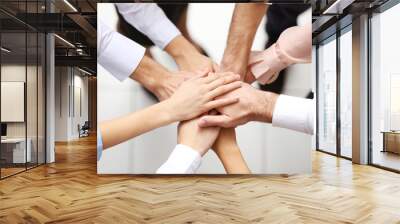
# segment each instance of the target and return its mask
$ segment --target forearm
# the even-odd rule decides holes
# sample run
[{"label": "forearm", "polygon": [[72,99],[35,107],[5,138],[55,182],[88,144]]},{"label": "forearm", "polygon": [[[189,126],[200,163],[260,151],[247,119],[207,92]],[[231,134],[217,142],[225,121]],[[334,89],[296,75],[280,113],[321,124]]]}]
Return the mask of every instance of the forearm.
[{"label": "forearm", "polygon": [[164,67],[147,56],[144,56],[135,71],[131,74],[130,78],[138,82],[151,92],[154,93],[158,91],[158,89],[162,87],[162,83],[165,78],[169,75],[169,71],[166,69]]},{"label": "forearm", "polygon": [[257,29],[260,23],[262,18],[266,11],[267,5],[263,3],[251,3],[247,4],[236,4],[232,18],[228,37],[227,46],[224,52],[223,58],[221,64],[222,69],[226,71],[228,70],[233,72],[238,73],[244,78],[245,74],[250,51]]},{"label": "forearm", "polygon": [[180,123],[178,127],[178,144],[186,145],[196,151],[202,156],[206,154],[213,144],[219,134],[220,128],[216,127],[202,128],[199,127],[197,122],[200,118],[196,118],[191,120],[185,121]]},{"label": "forearm", "polygon": [[240,174],[251,173],[245,161],[242,156],[239,148],[236,141],[236,134],[234,129],[221,129],[220,134],[218,138],[212,147],[215,153],[216,153],[228,174]]},{"label": "forearm", "polygon": [[[267,4],[252,3],[250,4],[236,4],[232,18],[227,43],[226,49],[225,49],[221,63],[221,71],[231,71],[241,75],[242,79],[245,79],[247,64],[251,48],[256,32],[261,20],[267,9]],[[238,147],[230,147],[236,153],[229,154],[218,149],[218,144],[215,144],[216,152],[225,168],[228,173],[250,173],[250,172],[242,156]],[[234,128],[221,131],[234,132]],[[220,142],[222,137],[221,133],[218,137],[217,142]]]},{"label": "forearm", "polygon": [[[214,150],[223,165],[225,169],[228,174],[247,174],[251,173],[245,161],[237,144],[233,144],[224,143],[220,144],[216,144],[214,147]],[[222,136],[220,137],[224,137],[226,136]]]},{"label": "forearm", "polygon": [[182,35],[178,35],[163,49],[169,54],[176,60],[185,58],[186,55],[190,53],[198,53],[197,49],[184,37]]},{"label": "forearm", "polygon": [[113,120],[102,122],[100,125],[100,129],[101,135],[103,142],[103,150],[123,142],[156,128],[166,125],[175,121],[173,117],[165,105],[169,103],[165,101],[160,103],[156,104],[144,109],[119,118]]},{"label": "forearm", "polygon": [[253,102],[252,109],[252,119],[250,120],[257,121],[258,121],[266,123],[271,123],[272,121],[276,103],[279,96],[280,95],[271,92],[267,92],[259,90],[255,90],[257,91],[255,97],[256,95],[257,100]]},{"label": "forearm", "polygon": [[172,56],[179,67],[180,70],[195,72],[196,71],[201,70],[214,71],[214,64],[211,59],[201,54],[195,46],[191,43],[184,37],[182,35],[178,35],[166,46],[164,50]]}]

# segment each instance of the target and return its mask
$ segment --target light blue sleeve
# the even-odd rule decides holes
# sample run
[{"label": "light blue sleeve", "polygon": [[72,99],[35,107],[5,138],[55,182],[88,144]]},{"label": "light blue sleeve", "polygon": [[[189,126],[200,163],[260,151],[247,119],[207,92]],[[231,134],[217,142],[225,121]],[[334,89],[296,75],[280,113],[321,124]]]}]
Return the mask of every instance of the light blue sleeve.
[{"label": "light blue sleeve", "polygon": [[98,162],[101,158],[103,149],[103,144],[100,131],[98,129],[97,136],[97,160]]}]

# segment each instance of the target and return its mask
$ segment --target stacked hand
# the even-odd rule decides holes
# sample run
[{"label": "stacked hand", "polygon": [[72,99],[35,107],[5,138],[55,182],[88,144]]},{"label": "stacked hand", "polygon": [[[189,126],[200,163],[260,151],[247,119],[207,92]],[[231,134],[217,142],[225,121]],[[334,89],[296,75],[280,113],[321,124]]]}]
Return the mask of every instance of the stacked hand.
[{"label": "stacked hand", "polygon": [[258,121],[271,122],[272,118],[272,114],[274,105],[278,95],[271,93],[267,92],[263,92],[254,88],[250,84],[242,83],[241,87],[222,96],[217,99],[232,98],[239,98],[239,101],[237,103],[217,108],[221,115],[210,115],[204,116],[199,120],[199,124],[201,127],[218,126],[227,128],[231,127],[235,127],[239,125],[244,124],[250,121]]},{"label": "stacked hand", "polygon": [[[259,91],[245,83],[251,83],[255,81],[254,76],[246,66],[248,64],[238,63],[231,63],[227,60],[223,61],[221,67],[219,67],[207,57],[202,55],[187,45],[187,50],[183,51],[178,48],[172,48],[166,49],[171,53],[180,69],[183,71],[194,71],[203,70],[203,74],[192,79],[187,78],[196,74],[192,72],[180,72],[176,74],[172,74],[164,85],[164,98],[173,93],[170,99],[172,108],[182,107],[181,109],[175,112],[181,121],[178,128],[178,143],[186,145],[198,151],[203,156],[214,143],[213,148],[223,163],[227,171],[235,173],[245,173],[249,172],[248,168],[245,163],[236,142],[234,129],[226,129],[220,130],[220,127],[229,128],[238,126],[252,120],[266,121],[271,122],[273,108],[277,96],[273,94]],[[242,75],[241,76],[229,77],[233,74],[229,70]],[[215,107],[219,113],[208,113]],[[182,43],[186,43],[183,39],[177,38]],[[196,116],[206,113],[208,114],[201,117]],[[190,120],[194,116],[197,118]],[[221,79],[222,75],[226,78]],[[186,110],[182,108],[191,108]],[[245,82],[238,81],[240,79]],[[207,88],[204,84],[208,84]]]},{"label": "stacked hand", "polygon": [[183,71],[179,71],[175,72],[171,72],[161,81],[152,89],[152,91],[160,101],[162,101],[168,99],[184,81],[188,80],[194,76],[196,75],[196,73]]},{"label": "stacked hand", "polygon": [[191,78],[188,80],[183,82],[172,95],[169,99],[165,100],[165,104],[171,115],[174,116],[174,120],[180,121],[192,119],[215,108],[223,107],[238,102],[238,97],[232,97],[216,98],[240,87],[242,83],[239,80],[241,76],[230,73],[210,73],[210,74],[203,72],[203,73]]},{"label": "stacked hand", "polygon": [[214,127],[202,128],[197,125],[199,118],[186,121],[180,123],[178,127],[178,143],[186,145],[199,152],[200,155],[203,156],[213,144],[218,136],[220,128],[218,127]]}]

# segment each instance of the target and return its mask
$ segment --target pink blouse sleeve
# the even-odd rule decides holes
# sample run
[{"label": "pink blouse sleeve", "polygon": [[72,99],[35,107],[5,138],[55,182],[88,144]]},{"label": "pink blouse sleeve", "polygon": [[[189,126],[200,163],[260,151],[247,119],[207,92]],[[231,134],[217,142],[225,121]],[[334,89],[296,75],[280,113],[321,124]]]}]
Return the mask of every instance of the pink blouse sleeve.
[{"label": "pink blouse sleeve", "polygon": [[311,24],[304,26],[296,26],[286,29],[280,36],[277,42],[264,51],[255,52],[251,52],[249,60],[249,68],[255,77],[260,83],[265,84],[275,81],[280,71],[290,65],[297,63],[307,63],[311,62],[311,50],[312,46],[311,39]]}]

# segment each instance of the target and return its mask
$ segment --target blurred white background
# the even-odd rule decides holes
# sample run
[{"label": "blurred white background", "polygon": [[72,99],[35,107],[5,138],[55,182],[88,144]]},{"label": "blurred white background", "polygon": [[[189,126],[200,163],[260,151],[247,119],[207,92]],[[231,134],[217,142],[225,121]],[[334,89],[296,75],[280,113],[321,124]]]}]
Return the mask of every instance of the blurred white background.
[{"label": "blurred white background", "polygon": [[[288,130],[273,127],[269,124],[251,122],[236,129],[239,144],[246,161],[253,173],[261,174],[284,173],[311,173],[311,136]],[[98,163],[98,174],[122,173],[137,174],[151,174],[165,161],[176,144],[176,123],[153,131],[104,151],[101,159]],[[225,47],[230,21],[234,6],[232,3],[193,3],[189,5],[187,25],[192,38],[203,47],[213,60],[220,62]],[[150,105],[156,103],[135,81],[129,79],[123,82],[118,81],[98,64],[98,122],[110,119],[133,112]],[[284,89],[285,94],[304,97],[313,87],[311,64],[293,65],[289,70]],[[225,172],[215,154],[210,150],[204,157],[198,173],[216,174]],[[98,18],[106,23],[111,27],[116,28],[118,18],[113,3],[102,3],[98,5]],[[154,58],[169,69],[176,70],[177,68],[172,59],[160,49],[154,47],[150,50]],[[267,38],[264,28],[265,16],[257,32],[253,46],[253,50],[263,50]],[[307,11],[298,17],[299,24],[304,24],[311,21],[311,9]]]}]

